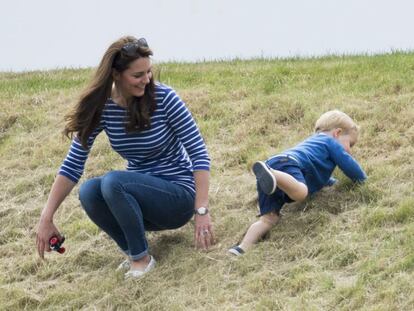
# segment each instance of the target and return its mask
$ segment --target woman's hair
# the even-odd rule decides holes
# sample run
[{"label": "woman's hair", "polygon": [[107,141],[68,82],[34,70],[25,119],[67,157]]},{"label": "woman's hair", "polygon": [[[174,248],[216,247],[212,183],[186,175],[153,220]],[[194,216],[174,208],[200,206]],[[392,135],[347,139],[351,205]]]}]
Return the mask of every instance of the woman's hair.
[{"label": "woman's hair", "polygon": [[[121,73],[129,67],[130,63],[141,57],[150,57],[153,53],[146,43],[145,39],[137,39],[131,36],[125,36],[112,43],[106,51],[89,85],[81,95],[79,100],[74,109],[64,118],[67,122],[63,132],[63,134],[71,139],[75,132],[85,150],[88,148],[88,138],[99,124],[104,107],[107,99],[111,97],[111,93],[113,82],[113,69]],[[156,108],[155,95],[155,87],[153,78],[151,75],[150,83],[146,85],[143,97],[134,97],[133,100],[127,103],[127,117],[126,132],[140,131],[150,128],[150,118]]]},{"label": "woman's hair", "polygon": [[359,128],[353,120],[348,115],[341,111],[337,110],[334,110],[323,113],[315,123],[315,132],[320,133],[318,132],[323,132],[332,130],[337,128],[341,128],[343,130],[347,133],[353,130],[358,132]]}]

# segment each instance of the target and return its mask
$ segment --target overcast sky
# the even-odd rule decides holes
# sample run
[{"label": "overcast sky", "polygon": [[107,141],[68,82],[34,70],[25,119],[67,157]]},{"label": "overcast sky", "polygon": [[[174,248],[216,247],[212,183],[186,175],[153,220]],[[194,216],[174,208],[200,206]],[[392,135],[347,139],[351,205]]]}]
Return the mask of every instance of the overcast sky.
[{"label": "overcast sky", "polygon": [[381,53],[396,50],[414,50],[414,0],[219,0],[73,0],[69,1],[49,0],[13,0],[2,1],[0,15],[0,71],[18,71],[69,67],[73,68],[94,66],[98,64],[103,53],[112,41],[123,35],[129,34],[146,38],[154,52],[154,61],[166,61],[170,60],[193,61],[216,59],[247,58],[264,56],[268,57],[311,56],[329,54]]}]

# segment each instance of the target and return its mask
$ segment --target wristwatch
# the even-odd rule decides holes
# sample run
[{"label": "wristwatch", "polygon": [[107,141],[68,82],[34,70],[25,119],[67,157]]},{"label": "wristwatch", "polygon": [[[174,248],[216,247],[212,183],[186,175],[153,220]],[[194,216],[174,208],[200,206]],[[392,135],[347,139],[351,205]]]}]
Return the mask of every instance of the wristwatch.
[{"label": "wristwatch", "polygon": [[201,215],[204,215],[208,214],[209,211],[207,207],[200,207],[194,210],[194,212],[195,214],[203,216]]}]

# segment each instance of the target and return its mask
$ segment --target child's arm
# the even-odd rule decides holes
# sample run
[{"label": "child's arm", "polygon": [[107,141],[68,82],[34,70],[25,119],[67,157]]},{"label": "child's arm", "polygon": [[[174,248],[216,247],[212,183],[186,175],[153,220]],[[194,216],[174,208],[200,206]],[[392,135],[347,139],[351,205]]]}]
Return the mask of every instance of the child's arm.
[{"label": "child's arm", "polygon": [[336,164],[343,172],[346,176],[355,182],[363,182],[368,178],[365,172],[356,160],[347,152],[345,150],[342,145],[338,143],[334,143],[330,151],[331,156],[333,160]]}]

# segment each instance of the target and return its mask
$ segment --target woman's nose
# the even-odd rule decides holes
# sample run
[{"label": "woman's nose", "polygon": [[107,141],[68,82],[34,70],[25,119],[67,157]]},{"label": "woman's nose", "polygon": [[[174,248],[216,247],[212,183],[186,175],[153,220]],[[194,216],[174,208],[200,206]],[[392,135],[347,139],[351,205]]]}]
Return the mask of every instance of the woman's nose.
[{"label": "woman's nose", "polygon": [[144,81],[147,85],[150,81],[150,77],[152,77],[150,75],[152,74],[148,73],[147,74],[146,73],[144,77]]}]

